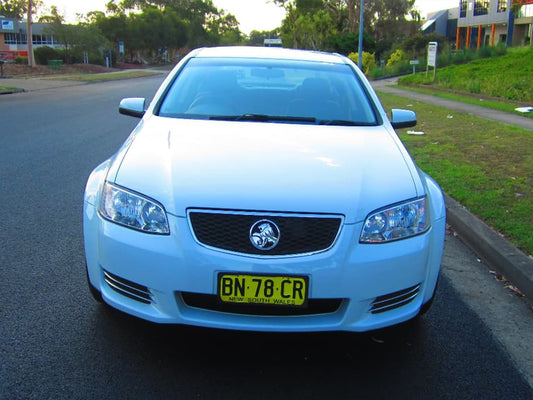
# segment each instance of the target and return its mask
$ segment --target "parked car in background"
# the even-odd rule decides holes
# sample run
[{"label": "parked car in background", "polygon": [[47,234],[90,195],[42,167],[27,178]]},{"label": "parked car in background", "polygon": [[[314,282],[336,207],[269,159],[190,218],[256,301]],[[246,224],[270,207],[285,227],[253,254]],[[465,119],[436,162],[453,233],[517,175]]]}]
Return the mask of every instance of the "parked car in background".
[{"label": "parked car in background", "polygon": [[276,48],[230,47],[195,49],[173,69],[147,108],[143,98],[123,99],[119,111],[142,119],[121,148],[93,171],[88,180],[84,200],[84,236],[89,288],[94,296],[113,307],[148,321],[229,329],[268,331],[365,331],[390,326],[412,319],[428,308],[435,294],[444,244],[445,207],[440,187],[416,166],[393,129],[416,125],[416,115],[411,111],[393,109],[390,120],[364,75],[347,57],[333,54]]}]

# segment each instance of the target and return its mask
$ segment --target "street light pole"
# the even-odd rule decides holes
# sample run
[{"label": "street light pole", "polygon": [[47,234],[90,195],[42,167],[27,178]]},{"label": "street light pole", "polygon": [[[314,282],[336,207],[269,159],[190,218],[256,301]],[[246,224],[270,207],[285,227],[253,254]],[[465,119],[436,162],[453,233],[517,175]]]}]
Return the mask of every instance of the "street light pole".
[{"label": "street light pole", "polygon": [[363,70],[362,64],[363,42],[363,36],[364,30],[363,26],[364,18],[364,0],[361,0],[360,11],[360,22],[359,33],[358,54],[358,65],[361,70]]}]

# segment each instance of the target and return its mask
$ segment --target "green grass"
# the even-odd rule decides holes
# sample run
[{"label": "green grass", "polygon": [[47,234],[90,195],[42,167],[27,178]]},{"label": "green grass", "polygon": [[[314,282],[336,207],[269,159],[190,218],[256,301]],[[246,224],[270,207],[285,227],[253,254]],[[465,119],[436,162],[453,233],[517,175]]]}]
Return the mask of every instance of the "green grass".
[{"label": "green grass", "polygon": [[386,109],[396,108],[413,109],[417,114],[419,123],[415,130],[426,132],[423,136],[408,135],[406,130],[399,130],[400,137],[419,166],[437,180],[443,190],[508,238],[514,244],[528,254],[533,254],[533,173],[533,133],[523,129],[512,127],[465,114],[459,113],[385,93],[378,93]]},{"label": "green grass", "polygon": [[0,92],[5,91],[9,91],[17,89],[18,88],[5,86],[0,86]]},{"label": "green grass", "polygon": [[136,70],[132,71],[123,71],[106,73],[96,74],[83,74],[65,75],[49,77],[44,79],[57,80],[77,81],[86,82],[99,82],[115,80],[135,78],[142,77],[159,74],[159,72],[151,71],[143,71]]},{"label": "green grass", "polygon": [[432,83],[432,76],[427,77],[425,72],[400,78],[399,83],[403,85],[428,85],[444,89],[500,98],[520,102],[528,102],[533,103],[533,53],[533,47],[509,49],[507,54],[502,56],[488,59],[478,59],[467,64],[449,66],[438,70],[436,80]]},{"label": "green grass", "polygon": [[475,96],[464,93],[454,93],[439,91],[438,88],[430,87],[431,88],[422,87],[402,86],[398,85],[393,87],[404,90],[411,91],[451,100],[479,106],[487,108],[512,113],[529,118],[533,118],[533,112],[527,113],[522,113],[515,110],[518,107],[523,107],[523,104],[509,101],[506,101],[489,98],[483,98],[483,96]]}]

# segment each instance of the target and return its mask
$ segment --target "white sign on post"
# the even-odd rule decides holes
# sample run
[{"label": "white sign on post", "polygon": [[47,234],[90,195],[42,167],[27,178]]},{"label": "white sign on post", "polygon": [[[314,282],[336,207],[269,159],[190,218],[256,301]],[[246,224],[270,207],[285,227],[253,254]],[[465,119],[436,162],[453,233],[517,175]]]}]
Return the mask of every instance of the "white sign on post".
[{"label": "white sign on post", "polygon": [[429,66],[436,67],[437,63],[437,52],[438,42],[429,42],[428,47],[428,56],[427,65]]},{"label": "white sign on post", "polygon": [[429,42],[428,47],[427,67],[426,76],[428,73],[430,65],[434,68],[434,78],[432,79],[435,79],[436,74],[437,58],[437,54],[438,42]]}]

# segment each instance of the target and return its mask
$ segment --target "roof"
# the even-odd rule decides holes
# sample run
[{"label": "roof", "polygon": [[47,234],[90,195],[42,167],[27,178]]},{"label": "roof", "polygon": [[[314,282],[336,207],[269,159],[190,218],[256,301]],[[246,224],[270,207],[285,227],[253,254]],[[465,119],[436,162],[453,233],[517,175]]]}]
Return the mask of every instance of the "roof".
[{"label": "roof", "polygon": [[196,51],[195,57],[209,57],[250,58],[290,59],[295,60],[311,61],[333,63],[345,63],[345,58],[337,54],[314,51],[291,49],[275,47],[232,46],[226,47],[219,47],[201,48]]},{"label": "roof", "polygon": [[449,13],[448,12],[448,10],[442,10],[433,14],[431,18],[426,21],[421,27],[420,30],[423,31],[427,30],[430,26],[434,23],[445,14]]}]

